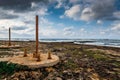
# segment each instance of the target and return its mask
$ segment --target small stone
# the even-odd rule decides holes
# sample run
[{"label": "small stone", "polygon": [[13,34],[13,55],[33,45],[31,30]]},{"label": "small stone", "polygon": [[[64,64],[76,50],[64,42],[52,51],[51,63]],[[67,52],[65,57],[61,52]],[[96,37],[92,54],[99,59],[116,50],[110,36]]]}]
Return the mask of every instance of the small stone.
[{"label": "small stone", "polygon": [[21,74],[20,77],[21,80],[25,80],[26,79],[24,74]]},{"label": "small stone", "polygon": [[87,72],[90,72],[94,70],[90,68],[89,68],[88,67]]},{"label": "small stone", "polygon": [[19,77],[19,73],[16,73],[12,75],[11,78],[16,78],[17,77],[18,78]]},{"label": "small stone", "polygon": [[37,72],[33,71],[31,73],[31,77],[36,80],[39,79],[42,74],[42,73]]},{"label": "small stone", "polygon": [[81,70],[75,70],[74,72],[76,73],[80,73]]},{"label": "small stone", "polygon": [[69,71],[65,70],[64,69],[63,73],[67,73]]},{"label": "small stone", "polygon": [[55,80],[64,80],[62,78],[58,77],[57,76]]},{"label": "small stone", "polygon": [[6,78],[2,80],[7,80],[7,78]]},{"label": "small stone", "polygon": [[11,80],[20,80],[18,78],[14,78]]},{"label": "small stone", "polygon": [[98,74],[94,73],[90,76],[91,80],[99,80],[99,78]]},{"label": "small stone", "polygon": [[64,70],[63,73],[63,75],[67,76],[71,76],[72,74],[73,73],[69,70]]},{"label": "small stone", "polygon": [[56,70],[55,69],[51,67],[50,68],[46,68],[47,73],[48,72],[52,72]]}]

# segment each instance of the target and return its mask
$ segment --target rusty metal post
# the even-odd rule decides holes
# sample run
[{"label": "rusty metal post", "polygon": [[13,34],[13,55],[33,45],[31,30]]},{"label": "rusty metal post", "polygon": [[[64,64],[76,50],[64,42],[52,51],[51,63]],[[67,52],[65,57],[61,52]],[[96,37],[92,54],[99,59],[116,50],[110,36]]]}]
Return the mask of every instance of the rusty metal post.
[{"label": "rusty metal post", "polygon": [[37,56],[37,62],[41,61],[40,56],[40,52]]},{"label": "rusty metal post", "polygon": [[48,59],[52,59],[50,50],[48,53]]},{"label": "rusty metal post", "polygon": [[38,53],[38,43],[39,39],[38,36],[39,36],[38,33],[38,29],[39,31],[38,26],[38,15],[36,15],[36,52],[35,56],[37,59]]},{"label": "rusty metal post", "polygon": [[9,28],[9,42],[8,46],[11,46],[11,28]]},{"label": "rusty metal post", "polygon": [[23,57],[27,57],[27,49],[25,47],[24,52],[24,53]]}]

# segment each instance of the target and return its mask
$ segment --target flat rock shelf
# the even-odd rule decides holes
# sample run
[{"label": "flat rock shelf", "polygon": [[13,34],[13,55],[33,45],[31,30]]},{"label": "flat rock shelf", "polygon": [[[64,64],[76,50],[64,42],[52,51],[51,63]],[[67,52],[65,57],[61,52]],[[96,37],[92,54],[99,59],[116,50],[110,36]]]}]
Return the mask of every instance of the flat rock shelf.
[{"label": "flat rock shelf", "polygon": [[40,57],[41,61],[37,62],[37,58],[33,58],[33,54],[27,54],[27,57],[23,57],[23,55],[16,56],[4,58],[0,58],[0,61],[6,61],[17,64],[27,66],[30,68],[36,68],[47,67],[52,66],[58,63],[59,61],[59,57],[55,55],[51,55],[52,59],[48,59],[48,54],[40,54]]},{"label": "flat rock shelf", "polygon": [[5,45],[0,45],[0,49],[9,48],[21,48],[21,46],[19,45],[13,45],[9,46]]}]

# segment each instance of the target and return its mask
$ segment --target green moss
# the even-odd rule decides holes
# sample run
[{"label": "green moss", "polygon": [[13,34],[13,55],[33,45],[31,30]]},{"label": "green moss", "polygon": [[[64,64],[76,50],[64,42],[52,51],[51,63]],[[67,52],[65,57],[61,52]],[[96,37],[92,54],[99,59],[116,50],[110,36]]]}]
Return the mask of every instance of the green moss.
[{"label": "green moss", "polygon": [[12,74],[16,71],[22,70],[25,69],[29,69],[25,66],[19,66],[16,64],[5,62],[0,62],[0,75],[11,75]]},{"label": "green moss", "polygon": [[73,60],[69,59],[68,60],[64,65],[66,69],[67,68],[68,70],[68,68],[73,70],[77,68],[78,68],[78,66]]},{"label": "green moss", "polygon": [[120,66],[120,62],[114,61],[113,63],[114,65],[119,67]]},{"label": "green moss", "polygon": [[15,66],[17,65],[6,62],[0,62],[0,75],[5,74],[9,75],[13,73],[15,70]]},{"label": "green moss", "polygon": [[11,49],[7,48],[1,48],[0,51],[11,51]]},{"label": "green moss", "polygon": [[82,51],[86,54],[87,54],[88,57],[93,57],[94,55],[96,53],[91,50],[85,50],[85,49]]},{"label": "green moss", "polygon": [[95,54],[93,55],[94,59],[99,60],[106,61],[108,58],[104,55],[99,54]]},{"label": "green moss", "polygon": [[103,60],[101,61],[108,60],[108,58],[103,51],[97,50],[92,51],[94,50],[84,50],[84,53],[88,55],[86,56],[93,58],[97,60]]}]

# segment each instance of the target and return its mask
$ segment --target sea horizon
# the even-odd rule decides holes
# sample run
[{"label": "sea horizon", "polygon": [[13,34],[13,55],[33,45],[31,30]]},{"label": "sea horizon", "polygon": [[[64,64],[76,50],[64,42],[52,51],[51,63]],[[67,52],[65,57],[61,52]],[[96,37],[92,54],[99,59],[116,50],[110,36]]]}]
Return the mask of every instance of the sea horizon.
[{"label": "sea horizon", "polygon": [[[115,47],[119,47],[120,49],[120,39],[72,39],[68,38],[70,39],[66,38],[43,38],[38,40],[41,42],[73,42],[75,44],[80,44],[91,45],[104,46]],[[35,41],[35,39],[33,38],[13,38],[10,40],[15,41]],[[8,40],[8,38],[0,38],[0,40]]]}]

